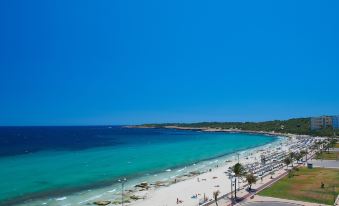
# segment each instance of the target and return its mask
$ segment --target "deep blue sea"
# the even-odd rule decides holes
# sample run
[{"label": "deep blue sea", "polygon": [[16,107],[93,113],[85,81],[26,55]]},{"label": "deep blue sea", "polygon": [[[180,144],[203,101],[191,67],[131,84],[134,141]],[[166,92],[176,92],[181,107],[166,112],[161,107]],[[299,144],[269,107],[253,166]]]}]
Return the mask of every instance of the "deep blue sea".
[{"label": "deep blue sea", "polygon": [[126,177],[130,180],[141,178],[155,174],[195,164],[201,161],[216,158],[239,151],[273,142],[278,138],[261,135],[190,131],[167,129],[155,129],[129,128],[118,126],[86,126],[82,127],[0,127],[0,204],[12,204],[33,199],[45,198],[59,195],[66,196],[73,193],[102,187],[112,184],[121,177]]}]

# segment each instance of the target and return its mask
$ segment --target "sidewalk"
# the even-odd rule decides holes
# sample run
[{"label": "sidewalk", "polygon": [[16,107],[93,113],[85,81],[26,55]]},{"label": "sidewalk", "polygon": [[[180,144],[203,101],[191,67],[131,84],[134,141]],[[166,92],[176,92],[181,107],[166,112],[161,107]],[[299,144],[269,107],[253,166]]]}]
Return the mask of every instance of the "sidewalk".
[{"label": "sidewalk", "polygon": [[307,206],[329,206],[327,205],[317,203],[313,203],[305,202],[300,201],[292,200],[277,198],[260,196],[256,195],[253,199],[248,199],[243,202],[238,204],[240,206],[250,206],[255,203],[273,202],[277,204],[282,203],[287,203],[292,205]]},{"label": "sidewalk", "polygon": [[313,167],[330,168],[335,169],[339,169],[339,160],[317,160],[313,159],[308,163],[312,163],[313,165]]}]

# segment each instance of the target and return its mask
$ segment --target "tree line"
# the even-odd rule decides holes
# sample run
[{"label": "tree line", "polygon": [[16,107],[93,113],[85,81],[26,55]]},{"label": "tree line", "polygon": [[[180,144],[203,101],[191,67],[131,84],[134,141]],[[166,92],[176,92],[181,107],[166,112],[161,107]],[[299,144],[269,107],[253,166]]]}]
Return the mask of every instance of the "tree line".
[{"label": "tree line", "polygon": [[272,131],[282,133],[288,133],[304,135],[321,136],[333,136],[334,132],[339,135],[339,130],[335,128],[335,130],[331,127],[324,128],[319,130],[310,130],[310,118],[294,118],[287,120],[279,120],[260,122],[210,122],[188,123],[177,123],[155,124],[146,124],[142,126],[160,127],[171,126],[186,127],[190,127],[195,128],[204,127],[224,129],[234,129],[255,131],[259,131],[272,132]]}]

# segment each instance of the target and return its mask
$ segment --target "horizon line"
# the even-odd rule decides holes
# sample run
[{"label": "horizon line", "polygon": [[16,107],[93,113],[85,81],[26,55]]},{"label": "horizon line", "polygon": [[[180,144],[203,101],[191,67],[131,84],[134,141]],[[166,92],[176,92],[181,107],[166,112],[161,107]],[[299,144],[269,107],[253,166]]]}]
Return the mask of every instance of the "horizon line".
[{"label": "horizon line", "polygon": [[184,124],[205,123],[258,123],[274,121],[285,121],[293,119],[305,119],[314,117],[329,116],[339,116],[339,115],[317,115],[319,116],[301,117],[296,117],[285,119],[275,119],[260,121],[202,121],[182,122],[152,122],[146,123],[126,124],[68,124],[70,125],[64,124],[55,124],[45,125],[41,124],[23,125],[0,125],[0,127],[81,127],[102,126],[135,126],[149,124]]}]

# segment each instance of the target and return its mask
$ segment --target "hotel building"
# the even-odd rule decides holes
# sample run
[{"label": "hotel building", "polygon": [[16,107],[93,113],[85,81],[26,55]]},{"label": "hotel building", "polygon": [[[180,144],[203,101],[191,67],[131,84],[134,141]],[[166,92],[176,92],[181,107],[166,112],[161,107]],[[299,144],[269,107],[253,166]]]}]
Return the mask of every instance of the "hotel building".
[{"label": "hotel building", "polygon": [[311,120],[311,129],[314,130],[325,128],[330,126],[334,128],[339,128],[339,116],[323,116],[319,117],[312,117]]}]

